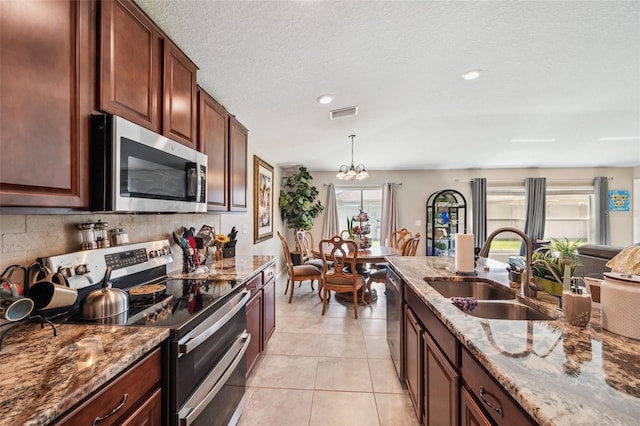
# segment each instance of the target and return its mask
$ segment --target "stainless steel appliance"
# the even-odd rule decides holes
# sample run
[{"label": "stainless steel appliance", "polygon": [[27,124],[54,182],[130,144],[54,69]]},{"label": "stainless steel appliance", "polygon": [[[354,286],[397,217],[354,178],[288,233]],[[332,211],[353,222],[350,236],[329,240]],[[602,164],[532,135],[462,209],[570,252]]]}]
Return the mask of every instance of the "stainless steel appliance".
[{"label": "stainless steel appliance", "polygon": [[404,338],[403,303],[403,298],[404,284],[401,278],[387,265],[386,289],[385,287],[386,301],[387,342],[391,353],[392,359],[401,383],[404,383],[405,377],[404,364],[402,358],[402,345]]},{"label": "stainless steel appliance", "polygon": [[206,196],[207,156],[195,150],[117,116],[106,114],[91,115],[91,139],[90,143],[91,171],[90,181],[91,189],[91,211],[136,212],[206,212]]},{"label": "stainless steel appliance", "polygon": [[112,286],[127,291],[130,296],[130,305],[124,325],[166,327],[170,329],[170,338],[163,349],[164,395],[163,407],[166,425],[232,425],[239,417],[245,389],[246,357],[250,336],[246,331],[246,317],[245,306],[251,293],[233,280],[217,282],[187,279],[167,279],[166,266],[174,261],[168,240],[162,240],[72,253],[47,258],[46,263],[53,270],[63,273],[72,287],[78,289],[79,301],[70,309],[49,314],[50,319],[57,322],[85,322],[79,312],[86,295],[100,287],[108,266],[112,268],[111,279]]}]

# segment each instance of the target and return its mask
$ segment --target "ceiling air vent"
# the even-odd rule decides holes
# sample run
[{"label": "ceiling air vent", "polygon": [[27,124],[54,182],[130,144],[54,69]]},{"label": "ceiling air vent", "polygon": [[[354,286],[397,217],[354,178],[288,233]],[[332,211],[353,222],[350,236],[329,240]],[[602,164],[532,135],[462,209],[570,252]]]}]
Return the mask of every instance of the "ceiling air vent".
[{"label": "ceiling air vent", "polygon": [[332,120],[357,115],[358,111],[358,106],[354,106],[350,107],[333,110],[329,112],[331,121]]}]

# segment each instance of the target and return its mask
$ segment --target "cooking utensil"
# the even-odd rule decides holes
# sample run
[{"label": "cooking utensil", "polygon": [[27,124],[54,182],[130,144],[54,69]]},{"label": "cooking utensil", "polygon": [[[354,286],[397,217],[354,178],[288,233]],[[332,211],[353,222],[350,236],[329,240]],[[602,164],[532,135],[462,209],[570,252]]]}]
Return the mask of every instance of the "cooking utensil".
[{"label": "cooking utensil", "polygon": [[118,316],[118,323],[126,322],[126,316],[129,306],[129,295],[124,291],[117,288],[112,288],[111,282],[109,281],[112,269],[111,265],[107,267],[102,283],[102,289],[96,290],[88,294],[82,306],[81,313],[81,317],[86,320],[104,320]]}]

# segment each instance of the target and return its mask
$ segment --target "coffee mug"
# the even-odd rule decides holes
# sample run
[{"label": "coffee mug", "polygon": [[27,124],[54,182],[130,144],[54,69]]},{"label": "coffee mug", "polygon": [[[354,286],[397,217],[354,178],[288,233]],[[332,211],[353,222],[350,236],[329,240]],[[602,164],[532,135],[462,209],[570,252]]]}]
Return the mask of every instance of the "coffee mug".
[{"label": "coffee mug", "polygon": [[[34,309],[39,310],[45,310],[66,307],[74,305],[78,297],[77,290],[66,286],[66,281],[61,274],[54,274],[50,279],[42,280],[35,283],[30,286],[28,292],[28,297],[34,301]],[[53,282],[56,281],[61,284]]]},{"label": "coffee mug", "polygon": [[[11,280],[5,279],[1,279],[0,300],[0,322],[13,322],[21,320],[28,316],[34,308],[34,302],[30,299],[20,296],[15,285]],[[5,284],[8,288],[8,292],[5,288]]]}]

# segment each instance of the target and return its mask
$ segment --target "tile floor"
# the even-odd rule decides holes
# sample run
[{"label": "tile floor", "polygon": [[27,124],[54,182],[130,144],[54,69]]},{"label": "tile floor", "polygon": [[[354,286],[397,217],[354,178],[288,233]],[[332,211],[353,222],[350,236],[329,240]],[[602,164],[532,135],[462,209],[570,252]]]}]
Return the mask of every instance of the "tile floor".
[{"label": "tile floor", "polygon": [[344,304],[331,298],[325,316],[321,316],[322,304],[316,290],[312,292],[308,280],[295,289],[293,302],[289,305],[284,293],[286,277],[277,281],[276,314],[276,329],[264,352],[256,363],[248,380],[247,403],[238,424],[242,426],[267,425],[305,426],[374,425],[418,425],[409,396],[399,383],[386,342],[386,309],[383,284],[373,283],[379,296],[376,303],[359,307],[359,320],[354,319],[352,304]]}]

